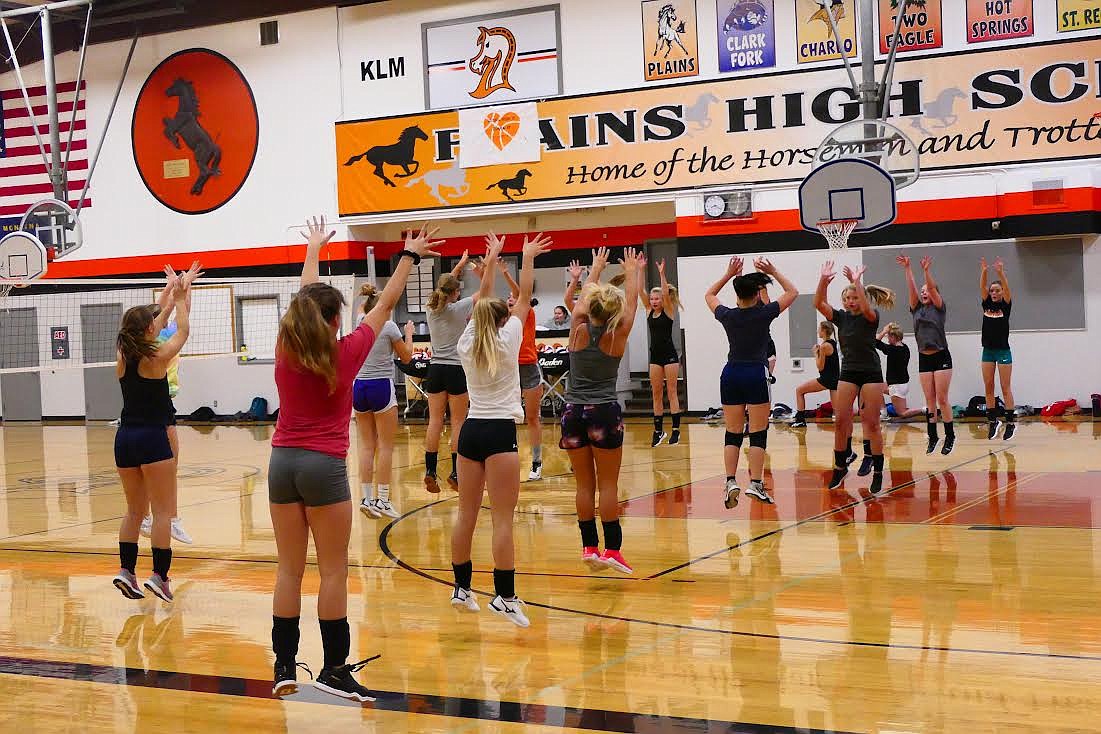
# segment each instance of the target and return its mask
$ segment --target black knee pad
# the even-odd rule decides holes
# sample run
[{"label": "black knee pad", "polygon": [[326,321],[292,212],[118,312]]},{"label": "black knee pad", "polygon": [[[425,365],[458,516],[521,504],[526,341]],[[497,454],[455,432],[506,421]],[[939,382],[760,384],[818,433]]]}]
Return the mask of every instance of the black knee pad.
[{"label": "black knee pad", "polygon": [[749,442],[751,447],[765,449],[767,448],[767,437],[768,429],[766,429],[749,433]]},{"label": "black knee pad", "polygon": [[745,436],[745,433],[734,433],[726,430],[725,435],[725,446],[732,446],[741,447]]}]

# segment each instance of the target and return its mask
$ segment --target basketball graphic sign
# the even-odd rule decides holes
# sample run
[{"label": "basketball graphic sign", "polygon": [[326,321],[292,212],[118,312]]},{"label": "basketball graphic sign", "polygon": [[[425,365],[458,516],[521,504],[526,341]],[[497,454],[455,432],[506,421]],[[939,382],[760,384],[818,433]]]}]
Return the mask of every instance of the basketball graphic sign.
[{"label": "basketball graphic sign", "polygon": [[233,198],[248,179],[258,148],[258,114],[251,88],[238,68],[227,58],[209,49],[188,49],[169,56],[150,73],[138,96],[132,120],[132,143],[135,163],[144,183],[152,195],[169,209],[185,214],[203,214],[217,209]]}]

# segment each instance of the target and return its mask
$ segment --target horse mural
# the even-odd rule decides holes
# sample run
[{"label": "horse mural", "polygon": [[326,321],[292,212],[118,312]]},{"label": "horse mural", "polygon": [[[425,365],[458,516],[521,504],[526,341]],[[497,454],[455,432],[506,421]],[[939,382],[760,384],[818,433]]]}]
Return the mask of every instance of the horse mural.
[{"label": "horse mural", "polygon": [[673,25],[679,20],[674,7],[671,3],[663,5],[658,14],[658,38],[653,55],[656,57],[664,46],[665,50],[664,58],[668,58],[674,44],[680,47],[686,56],[691,56],[679,38],[679,34],[686,32],[686,26],[684,21],[680,21],[678,25]]},{"label": "horse mural", "polygon": [[709,128],[712,124],[710,112],[711,106],[721,101],[712,93],[707,93],[699,96],[693,104],[685,108],[684,118],[686,123],[692,123],[695,127],[695,131],[701,131]]},{"label": "horse mural", "polygon": [[[410,188],[421,183],[428,187],[430,195],[446,207],[452,203],[448,199],[458,199],[470,192],[470,186],[467,180],[466,170],[461,168],[456,161],[451,167],[431,170],[419,178],[410,180],[405,187]],[[445,198],[441,189],[450,189],[453,193]]]},{"label": "horse mural", "polygon": [[408,178],[419,172],[419,163],[415,158],[415,142],[429,140],[426,134],[418,125],[404,128],[395,144],[374,146],[363,153],[351,157],[343,165],[350,166],[365,158],[374,168],[374,175],[381,179],[387,186],[396,187],[395,183],[385,175],[384,165],[389,165],[402,168],[402,172],[394,175],[398,178]]},{"label": "horse mural", "polygon": [[519,196],[524,196],[527,192],[526,179],[533,175],[528,169],[520,169],[514,177],[503,179],[488,186],[487,191],[496,188],[510,201],[514,202],[516,201],[509,192],[514,191]]},{"label": "horse mural", "polygon": [[478,50],[477,54],[469,60],[468,67],[471,72],[479,76],[479,82],[475,89],[468,94],[473,98],[482,100],[500,89],[516,91],[510,82],[509,75],[517,53],[516,37],[509,29],[502,27],[487,28],[479,26],[479,36],[476,43]]},{"label": "horse mural", "polygon": [[176,117],[163,119],[165,137],[178,149],[182,149],[181,140],[191,150],[200,173],[190,191],[192,195],[198,196],[202,194],[206,184],[212,176],[221,175],[219,167],[222,157],[222,150],[211,136],[201,125],[198,120],[200,115],[199,100],[192,82],[179,77],[165,91],[166,96],[179,98]]},{"label": "horse mural", "polygon": [[966,100],[967,96],[959,89],[955,87],[951,87],[940,92],[934,100],[924,104],[924,116],[915,117],[910,124],[926,135],[933,135],[934,133],[925,128],[924,121],[933,120],[939,123],[938,129],[946,129],[957,122],[959,116],[953,111],[957,100]]}]

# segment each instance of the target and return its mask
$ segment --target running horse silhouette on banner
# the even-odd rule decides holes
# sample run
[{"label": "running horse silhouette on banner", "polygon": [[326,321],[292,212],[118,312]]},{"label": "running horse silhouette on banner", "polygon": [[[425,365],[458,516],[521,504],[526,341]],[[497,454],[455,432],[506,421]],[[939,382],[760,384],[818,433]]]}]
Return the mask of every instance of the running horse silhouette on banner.
[{"label": "running horse silhouette on banner", "polygon": [[191,194],[197,196],[201,195],[207,182],[213,176],[222,174],[219,168],[222,157],[222,151],[211,136],[201,125],[198,120],[200,115],[199,100],[192,82],[182,78],[177,78],[165,93],[167,97],[178,97],[178,108],[175,117],[163,119],[165,135],[177,149],[182,149],[180,139],[191,150],[200,173],[191,189]]}]

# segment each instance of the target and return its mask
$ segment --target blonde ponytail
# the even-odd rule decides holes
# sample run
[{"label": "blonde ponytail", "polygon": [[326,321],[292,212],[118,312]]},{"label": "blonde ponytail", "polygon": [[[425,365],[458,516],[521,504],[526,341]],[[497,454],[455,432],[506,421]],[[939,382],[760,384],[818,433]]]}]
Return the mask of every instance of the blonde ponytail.
[{"label": "blonde ponytail", "polygon": [[582,298],[587,300],[590,318],[593,322],[604,325],[608,331],[615,331],[619,324],[622,314],[625,297],[623,291],[609,284],[604,285],[595,283],[590,283],[585,286],[582,292]]},{"label": "blonde ponytail", "polygon": [[334,287],[321,283],[313,283],[302,288],[291,301],[280,323],[276,349],[278,355],[288,357],[304,369],[325,379],[331,393],[337,387],[337,343],[329,323],[339,315],[344,302],[343,295]]},{"label": "blonde ponytail", "polygon": [[448,303],[451,296],[461,291],[461,284],[458,278],[449,273],[444,273],[438,280],[436,288],[431,294],[427,303],[428,309],[434,313],[438,313],[444,310]]},{"label": "blonde ponytail", "polygon": [[372,284],[369,283],[362,286],[359,294],[364,300],[361,307],[364,314],[369,313],[375,306],[379,299],[379,290]]},{"label": "blonde ponytail", "polygon": [[871,302],[888,310],[893,309],[895,304],[895,293],[889,289],[876,285],[868,285],[864,287],[866,295]]},{"label": "blonde ponytail", "polygon": [[474,341],[472,349],[472,360],[475,367],[488,373],[491,377],[495,377],[500,367],[501,349],[498,324],[509,315],[508,305],[499,298],[480,298],[474,307],[471,319],[474,330]]}]

